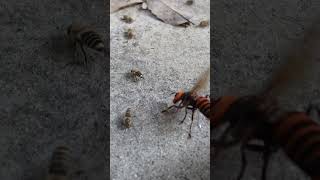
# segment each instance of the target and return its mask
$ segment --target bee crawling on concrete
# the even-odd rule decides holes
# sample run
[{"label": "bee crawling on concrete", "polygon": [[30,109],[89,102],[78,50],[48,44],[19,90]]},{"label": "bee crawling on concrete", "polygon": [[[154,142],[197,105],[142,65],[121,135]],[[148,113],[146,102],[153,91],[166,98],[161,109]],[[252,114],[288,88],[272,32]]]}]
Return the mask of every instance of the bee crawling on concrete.
[{"label": "bee crawling on concrete", "polygon": [[70,150],[68,147],[64,146],[59,146],[57,147],[56,147],[52,155],[51,161],[50,161],[48,174],[46,178],[46,180],[68,180],[70,177],[69,169],[70,167]]},{"label": "bee crawling on concrete", "polygon": [[133,68],[130,72],[131,77],[133,77],[134,82],[138,81],[140,79],[144,79],[143,74],[142,75],[141,71],[134,69]]},{"label": "bee crawling on concrete", "polygon": [[75,49],[78,43],[84,56],[84,63],[87,65],[88,62],[86,53],[83,46],[87,46],[89,48],[99,52],[103,52],[103,50],[106,54],[106,49],[103,41],[101,36],[95,31],[93,27],[86,25],[78,23],[73,23],[68,27],[67,32],[67,34],[70,40],[73,44]]},{"label": "bee crawling on concrete", "polygon": [[123,124],[126,128],[129,128],[133,126],[132,120],[131,109],[132,108],[128,108],[125,113]]},{"label": "bee crawling on concrete", "polygon": [[126,29],[128,30],[124,32],[126,33],[124,33],[126,38],[129,39],[135,38],[133,37],[135,36],[134,33],[133,29],[129,28],[130,29]]},{"label": "bee crawling on concrete", "polygon": [[202,27],[203,28],[208,26],[209,25],[209,21],[208,20],[204,20],[200,22],[198,26],[198,27]]},{"label": "bee crawling on concrete", "polygon": [[186,3],[188,5],[192,5],[194,2],[194,0],[187,0]]},{"label": "bee crawling on concrete", "polygon": [[133,22],[133,18],[127,15],[125,15],[120,19],[123,21],[127,23],[132,23]]}]

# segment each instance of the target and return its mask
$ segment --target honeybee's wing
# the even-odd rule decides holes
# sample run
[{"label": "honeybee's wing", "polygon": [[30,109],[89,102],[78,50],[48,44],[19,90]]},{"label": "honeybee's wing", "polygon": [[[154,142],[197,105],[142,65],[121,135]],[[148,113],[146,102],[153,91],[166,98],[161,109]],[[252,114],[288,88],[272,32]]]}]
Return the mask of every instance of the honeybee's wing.
[{"label": "honeybee's wing", "polygon": [[291,86],[308,79],[312,76],[315,71],[315,67],[319,66],[320,60],[320,25],[319,20],[306,34],[303,40],[298,48],[294,48],[291,54],[289,54],[287,61],[281,66],[271,78],[271,80],[266,89],[264,93],[275,97],[285,95],[289,91]]},{"label": "honeybee's wing", "polygon": [[190,91],[191,93],[196,92],[202,89],[206,88],[206,87],[208,84],[210,72],[210,68],[209,67],[206,71],[202,72],[198,78],[197,82],[194,85]]}]

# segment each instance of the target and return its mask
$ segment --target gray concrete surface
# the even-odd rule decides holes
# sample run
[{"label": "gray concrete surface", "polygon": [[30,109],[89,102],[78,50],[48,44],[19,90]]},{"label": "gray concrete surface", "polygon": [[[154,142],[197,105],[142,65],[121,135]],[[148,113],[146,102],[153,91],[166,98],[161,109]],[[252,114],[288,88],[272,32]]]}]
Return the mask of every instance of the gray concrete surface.
[{"label": "gray concrete surface", "polygon": [[[188,90],[196,80],[197,76],[209,66],[209,57],[210,31],[209,27],[203,29],[195,27],[184,28],[171,26],[156,19],[148,11],[141,11],[136,7],[123,10],[111,15],[111,36],[111,60],[110,64],[111,84],[111,115],[110,120],[111,142],[111,180],[155,179],[209,179],[210,170],[209,151],[209,122],[198,112],[195,116],[195,121],[192,131],[193,138],[188,140],[188,131],[191,113],[183,125],[179,125],[185,112],[163,114],[159,112],[172,103],[173,93],[180,89]],[[209,0],[197,1],[193,8],[194,14],[194,21],[209,19]],[[127,107],[132,108],[133,120],[134,127],[126,130],[120,125]],[[133,68],[137,68],[144,74],[145,78],[138,82],[134,82],[126,77],[126,73]],[[136,35],[135,39],[126,40],[123,34],[125,29],[130,27],[135,30]],[[126,14],[134,17],[135,21],[131,24],[126,24],[119,19]],[[201,93],[202,94],[209,94],[209,87]]]},{"label": "gray concrete surface", "polygon": [[[73,55],[65,43],[63,31],[75,18],[98,25],[98,31],[104,34],[107,23],[105,15],[106,11],[102,1],[25,1],[0,1],[0,41],[0,75],[0,156],[1,162],[0,179],[43,179],[47,164],[52,151],[56,145],[67,144],[74,152],[72,156],[75,162],[73,172],[83,170],[81,174],[73,173],[73,179],[106,179],[109,170],[105,162],[107,133],[104,125],[108,115],[109,92],[111,96],[110,122],[111,128],[111,178],[116,180],[135,179],[209,179],[209,123],[200,115],[196,115],[192,140],[186,138],[190,119],[180,126],[179,121],[183,116],[183,112],[163,115],[159,113],[172,99],[171,93],[181,89],[188,89],[200,72],[209,65],[209,28],[202,29],[191,27],[186,29],[173,27],[165,24],[152,17],[149,13],[130,8],[111,15],[111,58],[110,75],[111,92],[106,91],[109,76],[104,57],[90,51],[93,60],[88,70],[78,66],[63,68],[66,62],[70,61]],[[279,64],[285,49],[302,36],[304,28],[311,24],[319,9],[320,3],[316,0],[294,0],[228,1],[216,0],[211,3],[213,38],[211,48],[213,52],[212,61],[215,69],[211,95],[218,96],[229,94],[243,95],[253,93],[260,89],[270,74]],[[298,179],[308,179],[281,152],[272,157],[268,178],[277,180]],[[240,162],[239,153],[236,148],[226,152],[214,162],[215,170],[212,175],[215,180],[233,179],[238,173]],[[300,88],[291,96],[292,104],[297,107],[319,99],[319,86],[313,82],[302,82]],[[259,154],[249,153],[249,166],[244,179],[249,180],[260,179],[261,158]],[[209,0],[195,3],[195,19],[209,19]],[[120,124],[127,107],[132,107],[134,128],[125,131]],[[132,68],[138,68],[144,73],[145,79],[135,83],[124,76]],[[132,27],[136,32],[136,38],[128,41],[123,37],[123,32],[126,27]],[[136,21],[129,25],[119,21],[119,17],[127,13],[135,17]]]},{"label": "gray concrete surface", "polygon": [[[229,1],[217,0],[211,3],[211,13],[213,13],[213,17],[211,26],[214,30],[211,48],[213,52],[212,61],[215,70],[211,92],[211,96],[231,95],[246,95],[259,92],[268,80],[270,74],[278,67],[286,53],[287,49],[291,47],[294,42],[303,36],[304,29],[309,26],[319,14],[319,1],[315,0],[263,0],[259,1],[249,0],[233,0]],[[238,147],[225,152],[214,162],[215,170],[211,175],[213,179],[225,180],[235,179],[240,169],[240,155]],[[268,179],[277,180],[303,180],[308,178],[288,160],[283,153],[277,153],[272,157],[268,173]],[[290,105],[289,107],[298,109],[305,106],[311,102],[319,102],[319,79],[302,81],[288,97],[284,98]],[[247,152],[249,153],[248,168],[243,179],[248,180],[260,179],[262,162],[262,158],[261,154]]]},{"label": "gray concrete surface", "polygon": [[49,159],[53,150],[57,145],[66,144],[72,151],[73,165],[71,169],[73,179],[86,179],[99,180],[107,178],[108,170],[105,157],[107,150],[106,143],[108,138],[104,123],[108,118],[107,109],[109,101],[107,88],[108,84],[108,71],[105,67],[107,62],[104,57],[90,51],[93,60],[88,71],[83,67],[76,66],[64,67],[66,63],[72,60],[73,55],[64,38],[66,28],[73,20],[77,20],[98,25],[97,29],[104,37],[107,28],[106,9],[102,0],[92,1],[58,1],[46,0],[20,1],[0,1],[0,47],[1,51],[0,56],[0,148],[1,167],[0,172],[0,179],[7,180],[32,180],[44,179]]}]

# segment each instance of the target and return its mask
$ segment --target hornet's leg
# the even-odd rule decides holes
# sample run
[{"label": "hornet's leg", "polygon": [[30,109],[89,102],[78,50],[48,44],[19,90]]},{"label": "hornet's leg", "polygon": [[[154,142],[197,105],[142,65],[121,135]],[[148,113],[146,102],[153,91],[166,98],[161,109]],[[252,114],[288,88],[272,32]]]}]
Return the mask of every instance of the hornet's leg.
[{"label": "hornet's leg", "polygon": [[176,111],[177,112],[185,106],[182,105],[182,102],[177,106],[181,108],[177,108]]},{"label": "hornet's leg", "polygon": [[186,112],[185,110],[185,115],[183,119],[180,123],[181,125],[183,123],[186,118],[187,114],[187,110],[190,109],[193,111],[195,109],[192,107],[187,107],[185,108]]},{"label": "hornet's leg", "polygon": [[181,125],[183,123],[186,118],[188,109],[186,107],[185,110],[185,115],[183,119],[180,123]]},{"label": "hornet's leg", "polygon": [[264,151],[263,156],[263,161],[262,176],[262,180],[266,180],[267,178],[267,173],[266,175],[268,165],[269,163],[271,152],[268,148]]},{"label": "hornet's leg", "polygon": [[182,103],[181,102],[178,106],[176,105],[169,106],[168,108],[160,112],[162,112],[162,113],[166,112],[172,108],[175,108],[180,109],[184,107],[185,106],[181,106]]},{"label": "hornet's leg", "polygon": [[174,108],[181,108],[179,106],[173,105],[171,106],[170,106],[166,109],[160,112],[162,112],[162,113],[166,112],[171,109]]},{"label": "hornet's leg", "polygon": [[269,163],[270,157],[273,152],[275,152],[276,151],[272,151],[269,147],[270,146],[264,145],[259,145],[251,144],[247,144],[246,147],[249,150],[255,152],[263,152],[263,161],[262,174],[262,178],[260,179],[265,180],[267,179],[267,168]]},{"label": "hornet's leg", "polygon": [[308,114],[310,116],[313,110],[316,110],[317,114],[318,117],[316,118],[320,117],[320,110],[318,106],[314,104],[310,103],[306,109],[307,116]]},{"label": "hornet's leg", "polygon": [[238,174],[237,180],[241,180],[243,176],[247,165],[247,161],[245,151],[245,145],[241,145],[240,149],[241,153],[241,169],[239,175]]},{"label": "hornet's leg", "polygon": [[[189,138],[191,138],[191,131],[194,118],[194,115],[195,109],[192,109],[192,115],[191,122],[189,130]],[[186,109],[187,109],[187,108],[186,107]]]},{"label": "hornet's leg", "polygon": [[225,149],[231,147],[232,147],[240,142],[236,139],[230,140],[231,141],[226,141],[226,139],[230,132],[234,127],[235,126],[229,125],[223,132],[220,138],[217,139],[219,140],[212,140],[214,146],[217,146],[214,148],[216,148],[215,152],[215,156],[219,155],[217,154],[222,150],[220,149]]}]

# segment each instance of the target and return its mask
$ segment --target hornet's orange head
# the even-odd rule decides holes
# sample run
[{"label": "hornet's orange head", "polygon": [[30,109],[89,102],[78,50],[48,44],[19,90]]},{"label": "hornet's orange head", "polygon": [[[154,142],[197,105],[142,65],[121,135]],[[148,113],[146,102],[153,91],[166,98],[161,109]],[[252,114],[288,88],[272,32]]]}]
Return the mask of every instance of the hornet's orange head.
[{"label": "hornet's orange head", "polygon": [[174,99],[173,100],[174,105],[175,104],[180,101],[182,101],[183,97],[184,99],[185,92],[181,90],[179,90],[175,95]]},{"label": "hornet's orange head", "polygon": [[223,115],[227,112],[229,108],[237,99],[237,97],[233,96],[223,96],[217,99],[218,100],[213,101],[213,106],[211,106],[211,110],[209,110],[213,113],[211,113],[210,122],[211,126],[215,128],[216,127],[217,127],[223,123],[222,120]]}]

